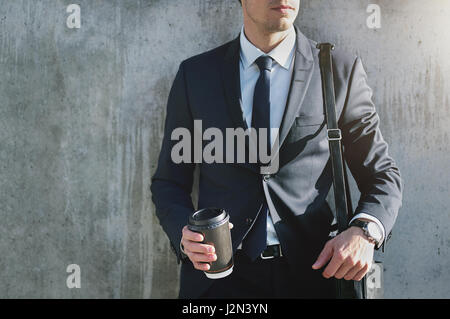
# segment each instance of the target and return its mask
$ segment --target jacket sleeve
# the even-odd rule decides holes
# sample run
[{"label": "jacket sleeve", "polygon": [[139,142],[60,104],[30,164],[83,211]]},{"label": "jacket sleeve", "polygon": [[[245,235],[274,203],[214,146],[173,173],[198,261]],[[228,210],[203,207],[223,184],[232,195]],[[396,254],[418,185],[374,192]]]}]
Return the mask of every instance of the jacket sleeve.
[{"label": "jacket sleeve", "polygon": [[357,207],[354,214],[364,213],[375,217],[383,224],[388,240],[402,203],[402,182],[399,170],[394,161],[388,154],[388,145],[383,138],[379,126],[380,120],[372,100],[372,91],[367,82],[367,77],[360,58],[356,58],[350,75],[345,104],[339,120],[343,138],[344,156],[361,194]]},{"label": "jacket sleeve", "polygon": [[164,134],[156,171],[152,177],[150,189],[152,194],[152,199],[155,205],[157,216],[163,229],[167,235],[170,241],[172,251],[174,251],[177,257],[178,264],[183,256],[180,250],[180,243],[182,235],[182,228],[187,224],[189,215],[194,211],[191,195],[193,180],[193,174],[195,166],[191,157],[190,161],[183,162],[173,161],[171,153],[173,146],[179,142],[179,140],[172,140],[171,136],[173,131],[177,128],[182,128],[189,133],[191,145],[192,145],[193,129],[193,118],[191,114],[187,97],[183,64],[181,63],[169,95],[164,130]]}]

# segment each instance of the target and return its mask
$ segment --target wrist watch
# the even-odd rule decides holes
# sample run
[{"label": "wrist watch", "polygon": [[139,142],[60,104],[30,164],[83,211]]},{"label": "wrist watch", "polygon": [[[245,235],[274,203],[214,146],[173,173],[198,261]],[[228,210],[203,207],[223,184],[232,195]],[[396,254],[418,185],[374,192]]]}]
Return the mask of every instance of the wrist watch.
[{"label": "wrist watch", "polygon": [[354,226],[358,227],[362,229],[366,237],[368,237],[369,241],[373,243],[377,246],[379,246],[382,237],[382,233],[380,230],[378,225],[374,222],[368,221],[364,221],[357,219],[355,219],[355,220],[351,222],[349,226]]}]

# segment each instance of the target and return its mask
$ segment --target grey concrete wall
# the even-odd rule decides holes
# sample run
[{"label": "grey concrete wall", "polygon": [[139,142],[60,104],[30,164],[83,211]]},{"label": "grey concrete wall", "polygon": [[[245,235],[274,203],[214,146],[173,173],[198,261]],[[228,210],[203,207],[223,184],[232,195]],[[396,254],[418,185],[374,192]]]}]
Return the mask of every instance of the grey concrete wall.
[{"label": "grey concrete wall", "polygon": [[[232,0],[89,0],[77,1],[81,6],[81,29],[68,29],[66,24],[68,0],[0,0],[0,298],[141,298],[176,297],[179,272],[167,240],[156,219],[148,188],[160,147],[167,96],[179,62],[188,57],[219,45],[236,36],[242,23],[239,5]],[[446,0],[420,1],[305,0],[296,23],[306,35],[318,41],[329,41],[362,57],[372,86],[384,136],[390,144],[390,152],[400,167],[405,184],[404,203],[385,256],[386,298],[450,297],[449,168],[450,76],[450,37],[449,28],[450,4]],[[378,3],[382,10],[382,28],[374,31],[366,27],[366,8],[369,3]],[[66,268],[70,263],[81,266],[81,289],[68,289]],[[353,198],[357,202],[357,193],[353,188]]]}]

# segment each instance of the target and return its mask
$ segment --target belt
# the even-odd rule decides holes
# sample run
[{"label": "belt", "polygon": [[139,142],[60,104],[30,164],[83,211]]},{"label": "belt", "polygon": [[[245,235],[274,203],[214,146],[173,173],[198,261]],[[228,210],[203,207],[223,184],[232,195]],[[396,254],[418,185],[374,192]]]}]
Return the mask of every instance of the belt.
[{"label": "belt", "polygon": [[[271,245],[266,247],[266,248],[261,254],[259,257],[264,260],[282,257],[283,255],[280,244],[275,244],[277,245]],[[237,249],[237,252],[242,252],[242,254],[245,254],[241,251],[243,251],[241,245],[239,245]]]},{"label": "belt", "polygon": [[261,253],[260,258],[264,260],[276,258],[281,257],[283,256],[280,243],[276,245],[273,245],[267,246],[267,248]]}]

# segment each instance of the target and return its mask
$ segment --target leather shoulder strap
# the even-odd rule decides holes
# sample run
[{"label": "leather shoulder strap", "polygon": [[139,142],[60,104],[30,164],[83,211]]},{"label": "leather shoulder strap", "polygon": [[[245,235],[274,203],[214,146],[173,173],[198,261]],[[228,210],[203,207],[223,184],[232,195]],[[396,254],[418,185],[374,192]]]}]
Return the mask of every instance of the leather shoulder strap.
[{"label": "leather shoulder strap", "polygon": [[[332,167],[336,212],[338,234],[348,228],[349,217],[352,213],[351,201],[342,147],[342,133],[338,126],[337,121],[333,75],[332,58],[331,52],[335,47],[329,43],[321,43],[316,46],[320,49],[319,60],[322,83],[323,98],[327,125],[327,137],[328,137]],[[336,297],[342,299],[366,299],[365,288],[365,279],[359,282],[353,281],[346,281],[342,279],[336,281]]]},{"label": "leather shoulder strap", "polygon": [[343,156],[342,143],[342,133],[338,126],[337,121],[333,75],[332,56],[331,52],[334,48],[334,45],[327,43],[321,43],[316,46],[320,50],[319,57],[319,61],[322,83],[323,98],[327,127],[327,137],[328,137],[332,166],[334,193],[335,197],[336,215],[339,233],[348,228],[349,217],[352,213],[351,201],[345,164]]}]

